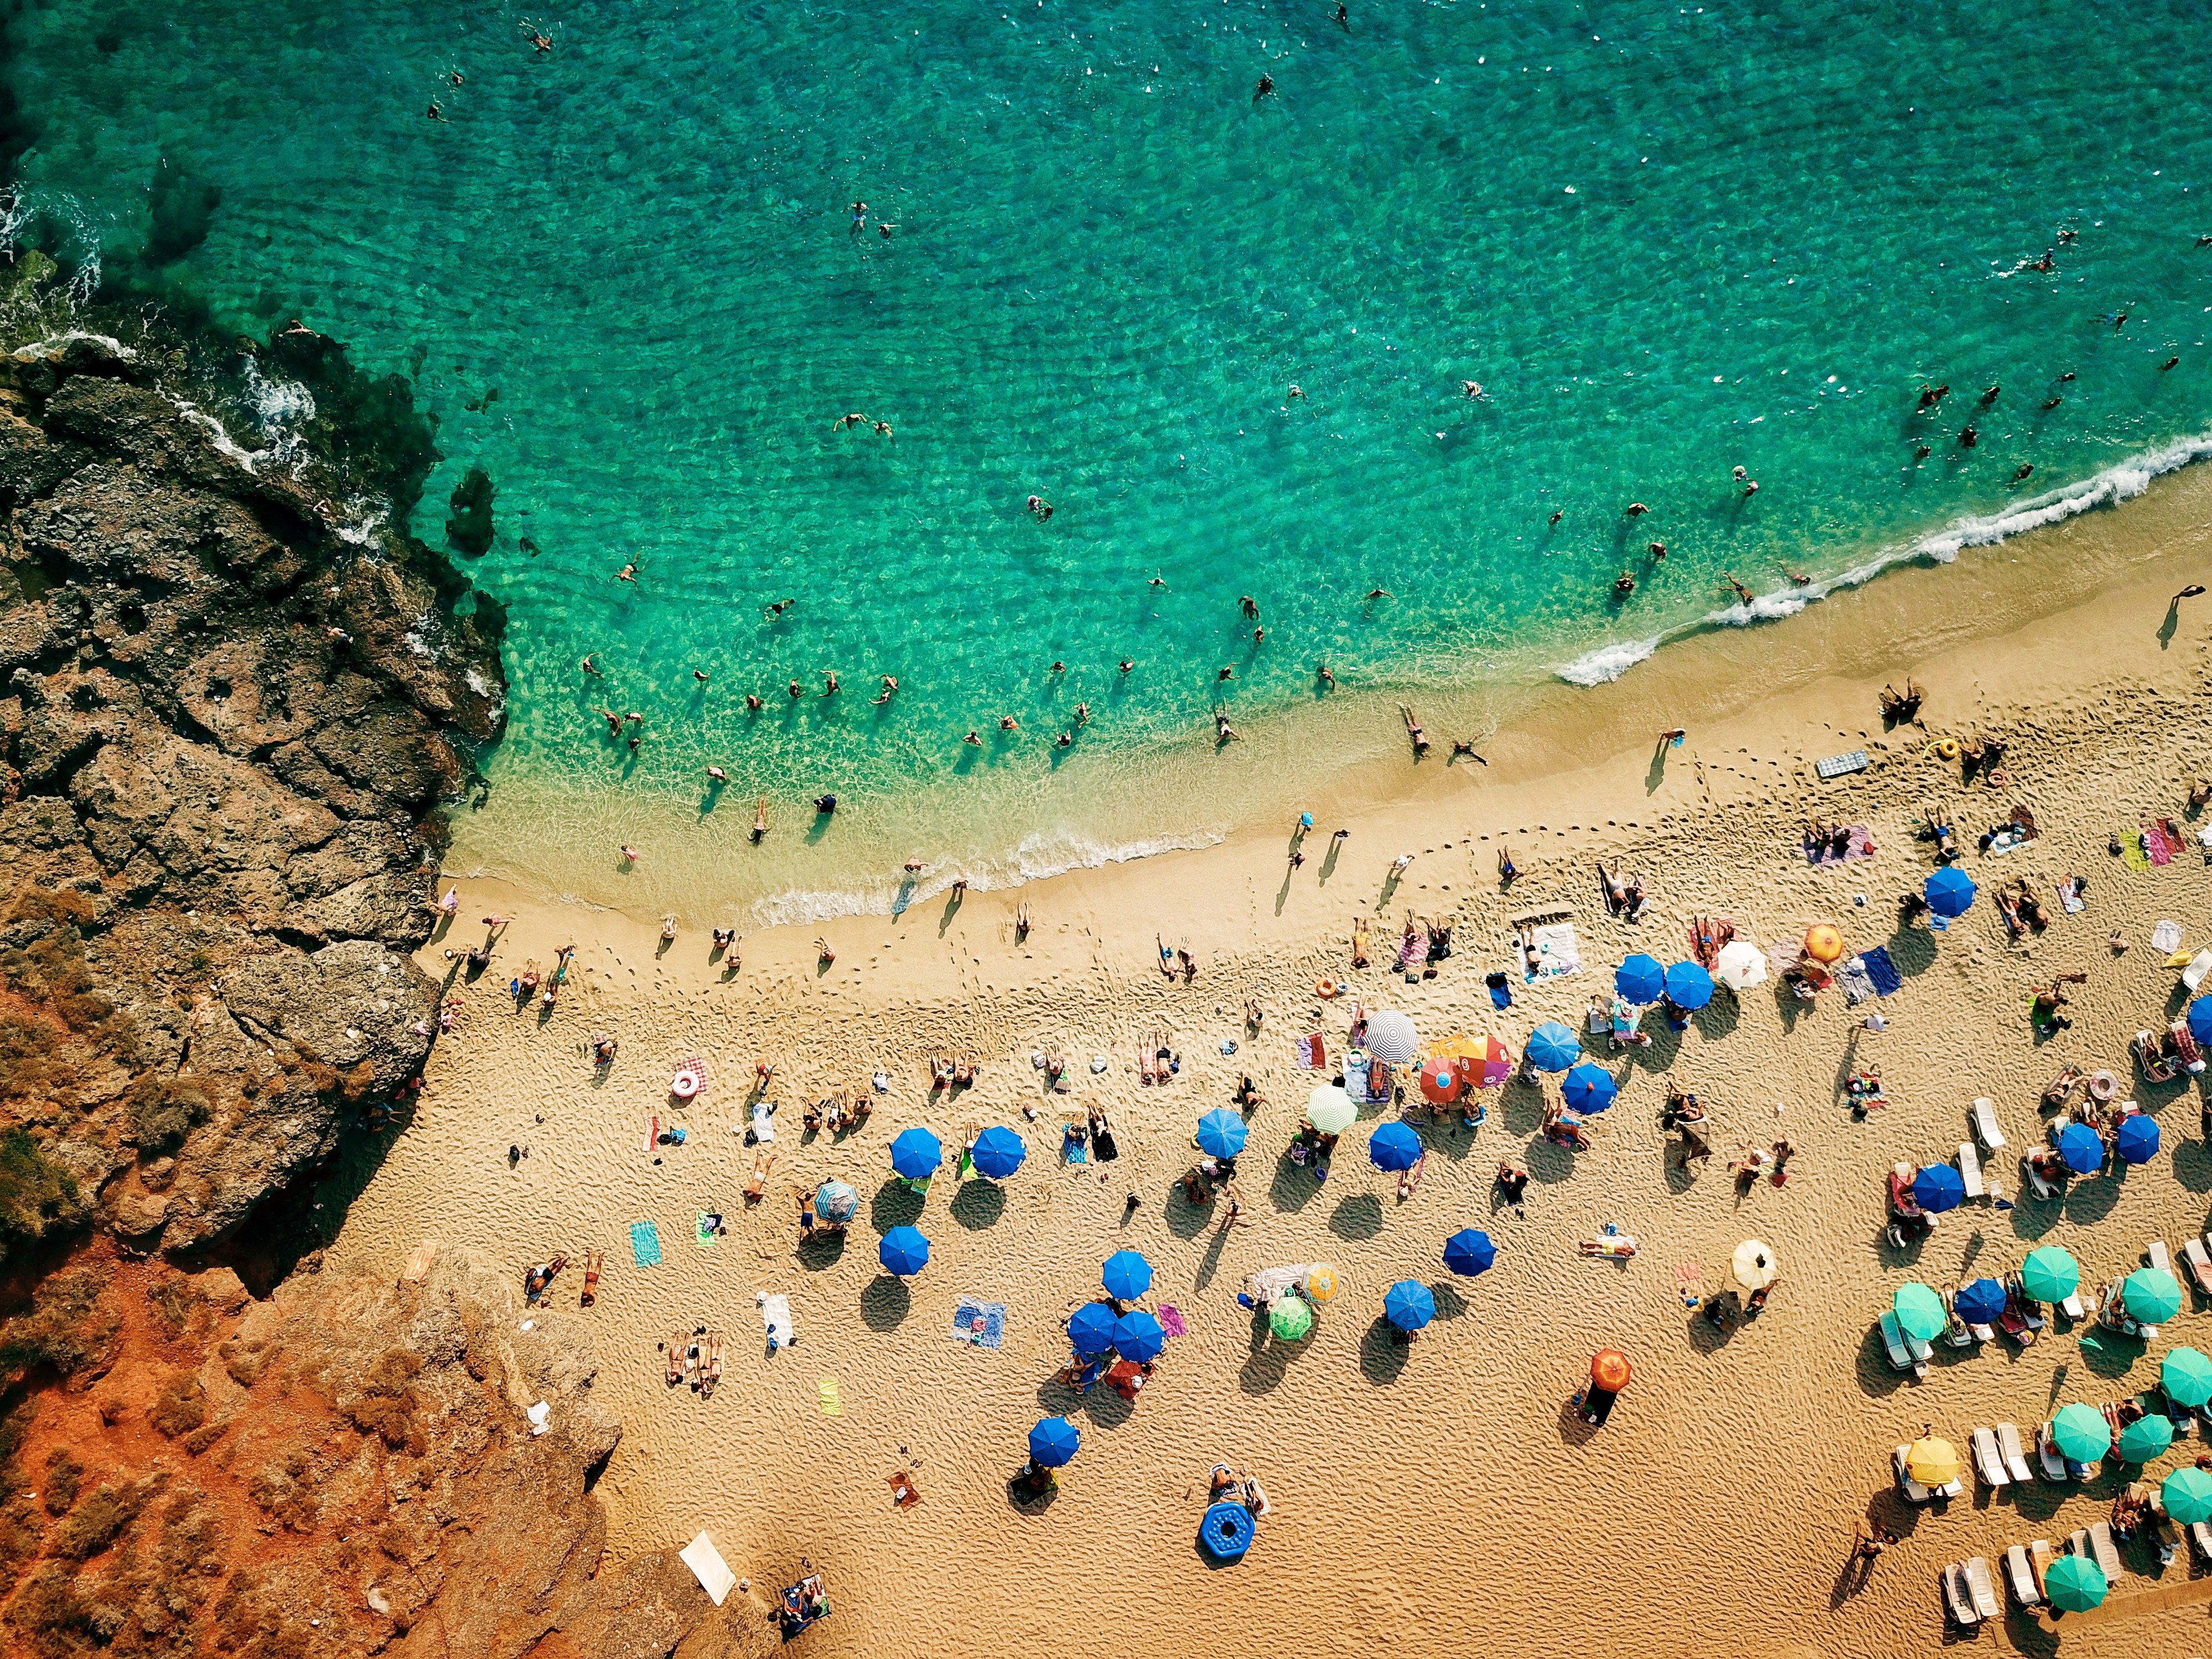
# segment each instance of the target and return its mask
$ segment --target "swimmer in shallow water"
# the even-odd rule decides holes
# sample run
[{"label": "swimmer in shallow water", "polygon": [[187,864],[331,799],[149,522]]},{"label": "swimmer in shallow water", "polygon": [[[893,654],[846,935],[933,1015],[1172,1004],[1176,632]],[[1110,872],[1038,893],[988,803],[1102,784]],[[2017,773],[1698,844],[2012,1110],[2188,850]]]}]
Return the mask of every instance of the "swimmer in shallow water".
[{"label": "swimmer in shallow water", "polygon": [[871,700],[874,703],[879,705],[888,702],[898,689],[898,682],[895,677],[884,674],[882,678],[882,688],[878,696]]},{"label": "swimmer in shallow water", "polygon": [[725,784],[728,781],[726,770],[719,765],[710,765],[706,769],[708,777],[717,784]]},{"label": "swimmer in shallow water", "polygon": [[1630,573],[1624,571],[1616,577],[1612,588],[1613,595],[1618,599],[1624,599],[1633,594],[1637,585],[1634,576]]},{"label": "swimmer in shallow water", "polygon": [[748,693],[744,696],[744,705],[749,712],[759,712],[763,707],[762,699],[757,694]]}]

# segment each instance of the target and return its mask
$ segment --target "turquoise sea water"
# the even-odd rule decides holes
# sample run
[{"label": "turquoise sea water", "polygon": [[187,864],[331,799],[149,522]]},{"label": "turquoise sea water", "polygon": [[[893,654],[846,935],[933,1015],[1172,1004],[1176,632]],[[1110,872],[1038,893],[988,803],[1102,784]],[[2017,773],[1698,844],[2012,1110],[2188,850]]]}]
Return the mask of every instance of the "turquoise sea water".
[{"label": "turquoise sea water", "polygon": [[[836,792],[858,810],[957,820],[977,857],[1055,826],[1090,776],[1121,789],[1159,745],[1310,697],[1322,659],[1350,687],[1618,672],[1661,635],[1728,605],[1730,574],[1784,611],[1803,596],[1943,532],[2173,457],[2212,422],[2212,132],[2190,82],[2208,45],[2202,6],[1804,0],[1795,5],[1354,3],[1342,28],[1331,4],[1142,0],[492,7],[422,0],[210,0],[179,9],[52,0],[20,21],[10,76],[34,136],[20,167],[27,207],[113,268],[146,246],[160,170],[167,273],[247,328],[300,318],[349,340],[368,367],[414,372],[448,454],[417,523],[435,541],[446,490],[471,462],[496,480],[498,541],[471,574],[511,606],[512,721],[494,784],[603,799],[616,791],[690,800],[705,761],[730,771],[732,798]],[[605,737],[601,703],[648,716],[637,753]],[[1954,388],[1937,418],[1913,414],[1927,381]],[[894,428],[833,429],[848,410]]]}]

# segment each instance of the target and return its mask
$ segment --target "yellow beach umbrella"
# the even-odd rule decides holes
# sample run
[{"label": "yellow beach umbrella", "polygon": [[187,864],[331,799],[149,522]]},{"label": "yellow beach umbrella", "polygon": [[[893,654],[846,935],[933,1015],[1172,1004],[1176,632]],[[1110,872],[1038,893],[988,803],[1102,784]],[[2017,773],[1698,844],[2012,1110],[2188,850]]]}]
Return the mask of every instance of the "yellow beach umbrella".
[{"label": "yellow beach umbrella", "polygon": [[1316,1305],[1325,1305],[1334,1298],[1340,1287],[1339,1277],[1333,1267],[1326,1263],[1316,1263],[1309,1267],[1302,1287],[1307,1298]]},{"label": "yellow beach umbrella", "polygon": [[1814,925],[1807,931],[1803,948],[1806,955],[1823,963],[1833,963],[1844,954],[1844,940],[1839,930],[1831,924],[1821,923]]},{"label": "yellow beach umbrella", "polygon": [[1932,1487],[1946,1485],[1960,1478],[1960,1461],[1955,1449],[1948,1440],[1930,1436],[1914,1441],[1906,1451],[1906,1471],[1916,1482]]}]

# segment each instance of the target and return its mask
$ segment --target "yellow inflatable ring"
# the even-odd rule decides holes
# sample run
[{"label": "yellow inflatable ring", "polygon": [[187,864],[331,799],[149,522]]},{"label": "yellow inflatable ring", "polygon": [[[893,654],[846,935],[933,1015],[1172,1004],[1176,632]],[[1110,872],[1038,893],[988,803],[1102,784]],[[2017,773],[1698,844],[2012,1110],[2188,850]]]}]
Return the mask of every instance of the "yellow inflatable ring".
[{"label": "yellow inflatable ring", "polygon": [[1334,978],[1324,977],[1316,982],[1316,994],[1324,1000],[1331,1000],[1339,995],[1342,988]]},{"label": "yellow inflatable ring", "polygon": [[1948,738],[1938,740],[1933,746],[1935,751],[1939,757],[1948,761],[1958,759],[1961,747],[1956,739]]}]

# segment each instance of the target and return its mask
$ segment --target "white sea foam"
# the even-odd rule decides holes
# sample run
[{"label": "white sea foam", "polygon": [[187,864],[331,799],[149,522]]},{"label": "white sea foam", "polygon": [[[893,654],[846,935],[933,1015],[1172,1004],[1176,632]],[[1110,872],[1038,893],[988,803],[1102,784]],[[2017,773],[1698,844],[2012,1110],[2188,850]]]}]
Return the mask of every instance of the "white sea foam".
[{"label": "white sea foam", "polygon": [[92,341],[126,362],[136,360],[137,354],[112,336],[91,331],[70,329],[42,338],[19,348],[16,355],[35,358],[43,358],[57,355],[72,343],[79,341]]},{"label": "white sea foam", "polygon": [[1913,542],[1887,548],[1839,573],[1724,607],[1659,635],[1600,646],[1553,671],[1558,678],[1575,685],[1593,686],[1615,680],[1670,640],[1711,627],[1744,627],[1793,616],[1820,599],[1870,580],[1885,570],[1903,562],[1953,563],[1964,548],[1996,545],[2015,536],[2139,495],[2158,477],[2212,455],[2212,432],[2174,441],[2115,464],[2083,480],[2011,505],[2000,513],[1964,517]]},{"label": "white sea foam", "polygon": [[1098,868],[1165,853],[1216,845],[1224,838],[1218,831],[1194,836],[1164,836],[1121,842],[1103,842],[1079,834],[1035,831],[1003,855],[955,863],[919,876],[832,890],[794,889],[757,900],[751,907],[752,925],[762,927],[816,923],[850,915],[897,915],[948,892],[955,878],[965,874],[971,891],[1006,889],[1081,869]]}]

